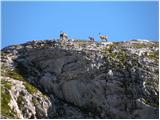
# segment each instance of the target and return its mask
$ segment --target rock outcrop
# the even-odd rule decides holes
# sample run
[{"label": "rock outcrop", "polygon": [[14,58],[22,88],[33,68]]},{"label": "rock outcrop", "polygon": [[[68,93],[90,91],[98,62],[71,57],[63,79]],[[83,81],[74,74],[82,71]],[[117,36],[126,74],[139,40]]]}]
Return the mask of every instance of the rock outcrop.
[{"label": "rock outcrop", "polygon": [[125,118],[133,118],[142,119],[150,118],[154,119],[159,117],[159,77],[159,51],[158,42],[141,41],[115,42],[106,45],[94,42],[94,50],[91,43],[86,47],[88,48],[81,47],[82,49],[77,48],[72,45],[72,48],[67,46],[61,46],[58,42],[54,41],[45,40],[43,41],[33,41],[23,44],[10,46],[2,49],[1,58],[2,67],[1,92],[2,96],[1,100],[2,108],[1,118],[118,118],[116,119]]}]

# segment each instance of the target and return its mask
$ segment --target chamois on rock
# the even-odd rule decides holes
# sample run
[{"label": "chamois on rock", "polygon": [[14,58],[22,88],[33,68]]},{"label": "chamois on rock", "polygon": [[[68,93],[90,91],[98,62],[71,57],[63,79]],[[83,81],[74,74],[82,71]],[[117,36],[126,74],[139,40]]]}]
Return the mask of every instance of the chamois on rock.
[{"label": "chamois on rock", "polygon": [[99,33],[99,36],[102,41],[105,40],[107,43],[108,40],[108,36],[104,35],[101,35],[101,33]]}]

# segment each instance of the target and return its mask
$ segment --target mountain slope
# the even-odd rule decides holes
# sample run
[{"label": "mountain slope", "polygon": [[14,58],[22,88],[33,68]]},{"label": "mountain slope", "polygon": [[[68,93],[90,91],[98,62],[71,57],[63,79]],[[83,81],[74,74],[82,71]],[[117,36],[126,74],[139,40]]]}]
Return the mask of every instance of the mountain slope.
[{"label": "mountain slope", "polygon": [[[158,42],[139,41],[117,42],[104,42],[100,43],[96,42],[84,42],[80,41],[66,43],[66,45],[61,46],[59,42],[53,41],[45,40],[43,41],[33,41],[23,44],[10,46],[2,49],[1,59],[2,65],[1,94],[2,92],[2,108],[7,104],[7,108],[2,113],[2,118],[158,118],[159,93],[158,76],[159,72],[158,63],[159,59],[158,52],[159,54]],[[5,95],[9,92],[9,96]]]}]

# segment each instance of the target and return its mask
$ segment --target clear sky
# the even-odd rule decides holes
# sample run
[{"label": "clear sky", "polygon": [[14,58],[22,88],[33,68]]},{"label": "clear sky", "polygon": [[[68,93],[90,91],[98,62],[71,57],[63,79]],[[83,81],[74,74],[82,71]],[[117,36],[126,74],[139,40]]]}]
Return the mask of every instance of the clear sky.
[{"label": "clear sky", "polygon": [[34,40],[40,40],[52,38],[59,38],[59,32],[62,31],[67,32],[70,38],[88,39],[88,36],[93,36],[98,41],[100,40],[98,34],[101,33],[109,36],[109,41],[123,41],[134,39],[140,39],[159,40],[159,33],[158,29],[159,25],[158,14],[159,16],[158,9],[158,1],[143,1],[132,2],[126,1],[117,2],[113,1],[99,2],[53,2],[24,2],[26,1],[20,2],[11,2],[3,1],[1,5],[2,9],[1,17],[2,21],[2,48],[9,45],[23,43],[27,41]]}]

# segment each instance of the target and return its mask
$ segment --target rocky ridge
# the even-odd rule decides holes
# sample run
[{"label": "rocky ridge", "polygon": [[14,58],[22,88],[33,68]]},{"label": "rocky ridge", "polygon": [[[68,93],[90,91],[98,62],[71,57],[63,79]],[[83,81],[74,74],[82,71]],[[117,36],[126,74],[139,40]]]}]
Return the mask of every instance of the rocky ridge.
[{"label": "rocky ridge", "polygon": [[120,118],[158,118],[159,104],[159,84],[158,80],[159,70],[159,51],[158,42],[153,42],[136,40],[123,42],[102,42],[104,43],[96,42],[86,42],[79,44],[72,42],[66,43],[66,46],[61,46],[58,42],[50,40],[43,40],[39,41],[33,41],[18,45],[14,45],[1,49],[1,96],[1,105],[2,107],[1,118]]}]

